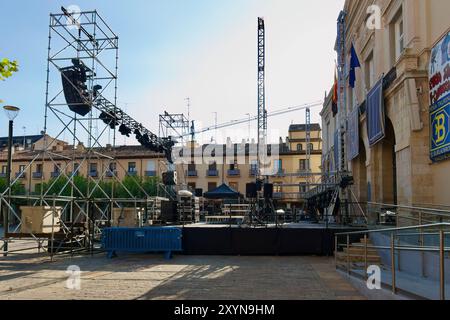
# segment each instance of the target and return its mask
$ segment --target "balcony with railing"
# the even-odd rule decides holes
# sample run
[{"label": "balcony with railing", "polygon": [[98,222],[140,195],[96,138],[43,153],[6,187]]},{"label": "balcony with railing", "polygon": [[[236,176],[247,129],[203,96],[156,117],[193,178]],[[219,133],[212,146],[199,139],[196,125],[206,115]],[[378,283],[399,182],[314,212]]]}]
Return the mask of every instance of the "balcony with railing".
[{"label": "balcony with railing", "polygon": [[299,192],[274,192],[273,195],[273,199],[280,200],[299,201],[303,199],[304,199],[304,194]]},{"label": "balcony with railing", "polygon": [[75,171],[77,172],[69,172],[68,175],[69,177],[73,176],[77,177],[75,176],[79,176],[79,171]]},{"label": "balcony with railing", "polygon": [[197,170],[187,170],[186,172],[186,176],[189,177],[198,177],[198,173]]},{"label": "balcony with railing", "polygon": [[22,171],[23,172],[17,172],[15,175],[16,178],[22,179],[26,179],[26,172]]},{"label": "balcony with railing", "polygon": [[145,176],[148,177],[155,177],[157,176],[157,172],[154,170],[148,170],[150,171],[145,171]]},{"label": "balcony with railing", "polygon": [[273,199],[275,199],[279,200],[283,198],[283,193],[281,192],[274,192],[273,195]]},{"label": "balcony with railing", "polygon": [[96,170],[93,170],[89,171],[89,177],[93,178],[97,178],[98,176],[98,171]]},{"label": "balcony with railing", "polygon": [[286,176],[286,170],[281,168],[277,170],[274,175],[278,177],[282,177]]},{"label": "balcony with railing", "polygon": [[298,171],[297,169],[296,175],[299,177],[306,177],[312,173],[312,171],[307,169],[299,169]]},{"label": "balcony with railing", "polygon": [[207,169],[206,176],[209,177],[218,177],[219,175],[219,173],[217,169],[209,169],[208,171]]},{"label": "balcony with railing", "polygon": [[51,178],[56,178],[60,176],[61,172],[57,171],[52,172],[50,174]]},{"label": "balcony with railing", "polygon": [[230,169],[228,170],[227,171],[227,175],[230,177],[239,177],[241,173],[239,169]]},{"label": "balcony with railing", "polygon": [[32,178],[35,179],[42,179],[43,177],[43,172],[33,172],[32,174]]},{"label": "balcony with railing", "polygon": [[5,173],[0,173],[0,178],[6,178],[7,174]]},{"label": "balcony with railing", "polygon": [[113,178],[111,177],[117,176],[117,171],[113,170],[108,170],[106,173],[106,177],[109,178]]}]

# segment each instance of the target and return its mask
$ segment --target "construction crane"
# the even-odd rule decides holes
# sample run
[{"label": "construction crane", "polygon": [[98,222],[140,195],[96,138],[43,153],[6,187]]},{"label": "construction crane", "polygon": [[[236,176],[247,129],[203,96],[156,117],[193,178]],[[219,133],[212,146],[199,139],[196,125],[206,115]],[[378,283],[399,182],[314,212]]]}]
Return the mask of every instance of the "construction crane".
[{"label": "construction crane", "polygon": [[307,148],[306,155],[306,169],[307,175],[306,180],[307,188],[307,192],[309,192],[311,183],[311,166],[310,162],[311,158],[311,145],[310,147],[311,141],[311,112],[309,107],[307,107],[305,111],[306,111],[305,119],[306,125],[305,131],[306,135],[306,150]]},{"label": "construction crane", "polygon": [[[194,121],[192,121],[191,130],[190,135],[197,135],[206,132],[218,129],[221,129],[242,124],[244,124],[258,120],[258,116],[251,116],[249,117],[233,120],[216,125],[212,125],[201,129],[196,131],[194,127]],[[311,109],[317,107],[322,106],[323,101],[316,101],[316,102],[285,108],[276,110],[276,111],[266,113],[267,118],[272,117],[278,116],[307,109],[307,108]]]}]

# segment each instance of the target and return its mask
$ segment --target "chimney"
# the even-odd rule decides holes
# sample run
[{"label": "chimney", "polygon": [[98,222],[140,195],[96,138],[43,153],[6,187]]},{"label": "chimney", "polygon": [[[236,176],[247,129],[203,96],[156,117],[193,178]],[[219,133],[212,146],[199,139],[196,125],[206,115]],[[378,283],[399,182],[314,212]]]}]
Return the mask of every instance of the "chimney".
[{"label": "chimney", "polygon": [[77,151],[84,151],[85,149],[84,144],[81,142],[80,141],[76,148]]}]

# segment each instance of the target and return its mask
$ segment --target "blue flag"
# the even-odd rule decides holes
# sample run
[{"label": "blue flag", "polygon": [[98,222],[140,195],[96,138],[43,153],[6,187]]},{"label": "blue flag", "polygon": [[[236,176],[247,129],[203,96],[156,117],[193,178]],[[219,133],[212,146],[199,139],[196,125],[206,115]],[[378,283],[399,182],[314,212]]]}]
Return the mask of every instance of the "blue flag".
[{"label": "blue flag", "polygon": [[349,75],[349,84],[351,88],[354,88],[355,87],[356,75],[356,71],[355,73],[356,68],[362,67],[361,66],[359,60],[354,47],[352,43],[351,52],[350,68]]}]

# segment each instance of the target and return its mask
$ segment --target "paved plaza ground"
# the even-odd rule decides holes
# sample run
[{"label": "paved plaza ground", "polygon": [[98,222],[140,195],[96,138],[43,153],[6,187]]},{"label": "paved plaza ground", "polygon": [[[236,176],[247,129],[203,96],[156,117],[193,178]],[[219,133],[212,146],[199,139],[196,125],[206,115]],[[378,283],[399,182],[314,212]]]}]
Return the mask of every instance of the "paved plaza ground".
[{"label": "paved plaza ground", "polygon": [[[343,300],[366,299],[348,280],[345,276],[335,271],[333,258],[323,257],[291,257],[193,256],[175,255],[172,260],[164,260],[162,256],[157,254],[139,255],[121,255],[114,259],[107,259],[104,252],[93,256],[59,257],[52,263],[47,256],[29,254],[0,257],[0,299],[74,299],[78,300],[89,299],[184,299],[194,300],[229,299],[256,299],[260,300],[275,299],[332,299]],[[72,290],[65,288],[68,277],[66,270],[71,265],[78,265],[81,270],[81,290]]]}]

